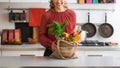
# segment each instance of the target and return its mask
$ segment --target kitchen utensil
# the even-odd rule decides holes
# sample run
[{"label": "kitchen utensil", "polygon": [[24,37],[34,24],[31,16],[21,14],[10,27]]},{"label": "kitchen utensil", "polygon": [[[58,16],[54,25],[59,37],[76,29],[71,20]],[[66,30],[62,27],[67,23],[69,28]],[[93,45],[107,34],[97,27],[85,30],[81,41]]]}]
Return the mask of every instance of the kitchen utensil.
[{"label": "kitchen utensil", "polygon": [[88,22],[82,25],[81,29],[87,31],[87,37],[93,37],[96,33],[96,28],[94,24],[92,23],[90,23],[90,13],[88,11]]},{"label": "kitchen utensil", "polygon": [[114,31],[113,26],[111,24],[107,23],[107,13],[105,13],[105,23],[101,24],[99,27],[99,32],[102,37],[107,38],[112,36]]},{"label": "kitchen utensil", "polygon": [[33,28],[33,39],[37,40],[36,41],[37,44],[39,41],[39,27],[35,26]]},{"label": "kitchen utensil", "polygon": [[86,40],[86,38],[87,32],[84,30],[82,30],[80,40],[81,42]]}]

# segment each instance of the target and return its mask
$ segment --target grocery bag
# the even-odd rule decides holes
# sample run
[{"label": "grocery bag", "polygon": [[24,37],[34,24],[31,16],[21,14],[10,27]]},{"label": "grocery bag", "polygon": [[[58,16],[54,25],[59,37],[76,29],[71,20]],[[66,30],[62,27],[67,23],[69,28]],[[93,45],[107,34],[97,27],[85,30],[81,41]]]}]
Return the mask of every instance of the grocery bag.
[{"label": "grocery bag", "polygon": [[77,58],[77,56],[75,52],[76,52],[77,48],[77,43],[73,42],[66,41],[61,39],[60,38],[57,42],[57,46],[55,51],[50,55],[50,57],[60,59],[70,59]]}]

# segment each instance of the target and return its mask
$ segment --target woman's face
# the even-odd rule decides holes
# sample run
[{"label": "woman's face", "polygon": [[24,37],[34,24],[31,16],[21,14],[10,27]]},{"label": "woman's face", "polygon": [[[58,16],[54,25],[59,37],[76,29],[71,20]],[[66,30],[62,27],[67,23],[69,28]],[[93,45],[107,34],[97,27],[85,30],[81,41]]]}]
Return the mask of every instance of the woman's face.
[{"label": "woman's face", "polygon": [[65,2],[65,0],[52,0],[53,3],[56,8],[59,8],[64,6]]}]

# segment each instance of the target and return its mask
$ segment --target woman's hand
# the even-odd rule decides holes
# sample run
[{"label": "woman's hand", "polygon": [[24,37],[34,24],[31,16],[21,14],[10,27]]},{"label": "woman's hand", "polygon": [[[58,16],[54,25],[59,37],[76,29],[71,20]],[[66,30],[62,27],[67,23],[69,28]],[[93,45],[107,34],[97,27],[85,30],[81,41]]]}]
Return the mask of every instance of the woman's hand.
[{"label": "woman's hand", "polygon": [[55,42],[56,41],[52,42],[51,49],[53,51],[55,51],[57,45],[56,44]]}]

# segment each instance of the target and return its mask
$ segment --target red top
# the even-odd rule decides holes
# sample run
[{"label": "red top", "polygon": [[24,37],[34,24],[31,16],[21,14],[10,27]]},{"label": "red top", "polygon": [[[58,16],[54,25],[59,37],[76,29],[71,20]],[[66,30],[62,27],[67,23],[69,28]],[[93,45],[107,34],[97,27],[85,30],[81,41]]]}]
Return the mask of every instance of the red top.
[{"label": "red top", "polygon": [[41,22],[39,34],[40,39],[40,43],[43,44],[41,45],[47,48],[51,48],[51,46],[52,42],[56,40],[54,35],[48,34],[47,31],[48,27],[47,29],[46,25],[49,24],[53,23],[53,21],[57,21],[61,23],[65,21],[66,19],[69,23],[69,24],[65,26],[65,30],[64,31],[70,34],[72,33],[75,28],[76,24],[76,16],[75,12],[69,9],[65,10],[67,11],[61,12],[55,12],[51,10],[49,10],[43,14],[42,21]]}]

